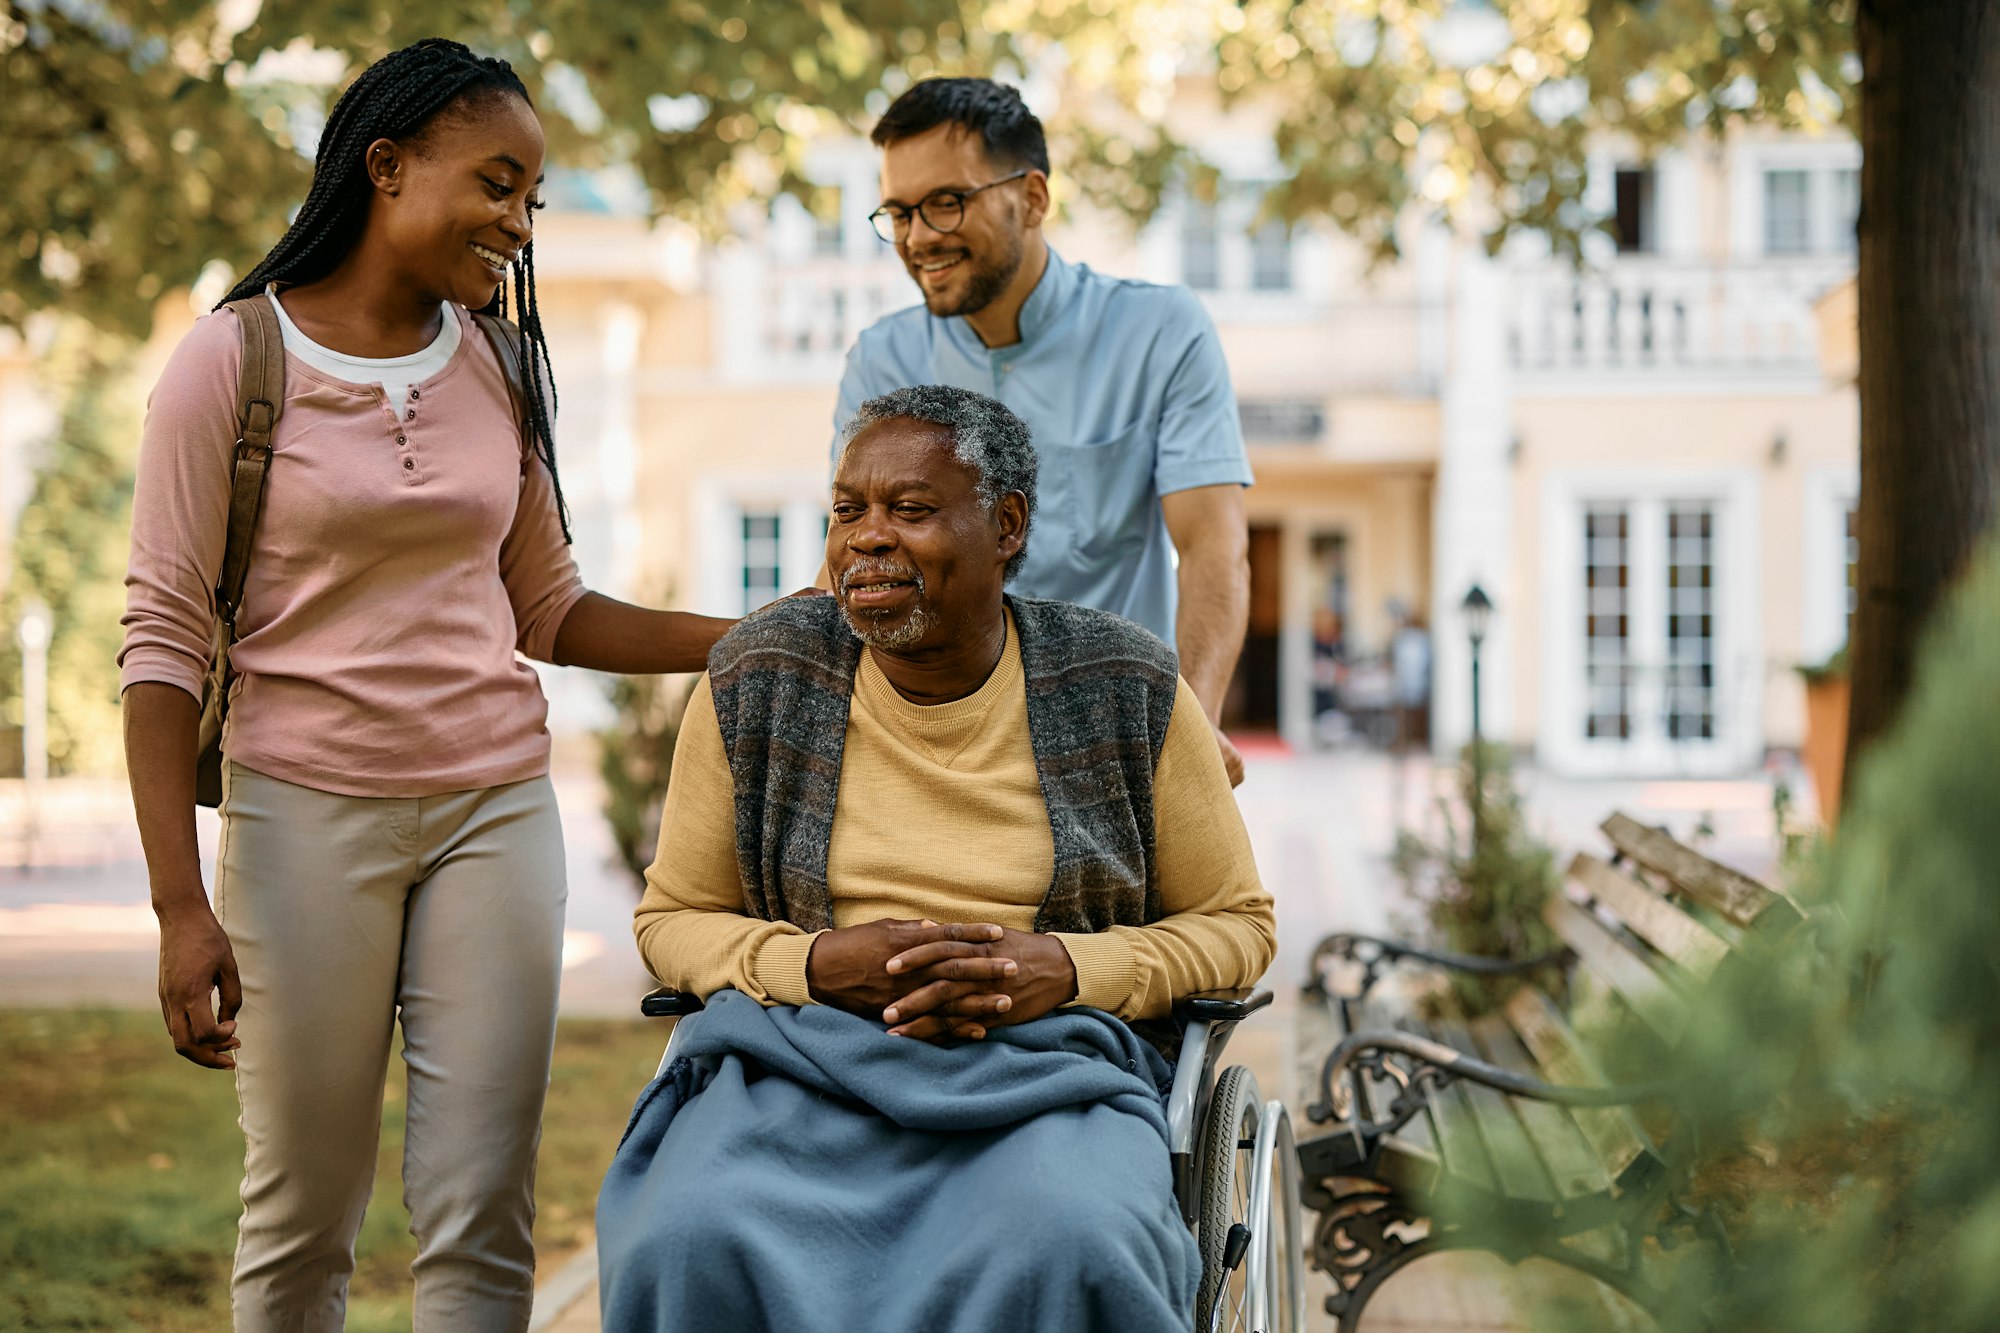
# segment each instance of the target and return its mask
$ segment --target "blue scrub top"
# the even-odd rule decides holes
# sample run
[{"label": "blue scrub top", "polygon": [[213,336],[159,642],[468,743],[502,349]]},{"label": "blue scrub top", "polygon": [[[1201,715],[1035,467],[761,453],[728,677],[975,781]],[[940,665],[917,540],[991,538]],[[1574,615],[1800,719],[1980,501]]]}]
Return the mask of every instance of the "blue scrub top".
[{"label": "blue scrub top", "polygon": [[1159,497],[1202,486],[1252,483],[1236,403],[1218,336],[1198,298],[1185,288],[1105,276],[1082,264],[1068,264],[1050,250],[1046,271],[1020,313],[1021,342],[989,350],[962,317],[935,318],[921,305],[889,314],[862,333],[847,357],[834,424],[836,461],[839,430],[867,399],[915,384],[948,384],[992,396],[1016,413],[1030,428],[1039,459],[1037,509],[1023,566],[1011,589],[1020,595],[1072,601],[1120,614],[1175,643],[1176,584],[1171,545]]}]

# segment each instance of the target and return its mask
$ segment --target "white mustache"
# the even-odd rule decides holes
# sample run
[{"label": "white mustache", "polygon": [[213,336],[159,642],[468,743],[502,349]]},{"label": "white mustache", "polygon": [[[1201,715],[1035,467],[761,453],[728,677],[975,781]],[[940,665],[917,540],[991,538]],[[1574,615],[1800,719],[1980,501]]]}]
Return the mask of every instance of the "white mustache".
[{"label": "white mustache", "polygon": [[869,558],[863,557],[841,574],[840,589],[843,593],[851,592],[856,579],[865,576],[876,576],[900,582],[913,583],[919,595],[923,593],[924,585],[921,573],[913,567],[904,566],[883,558]]}]

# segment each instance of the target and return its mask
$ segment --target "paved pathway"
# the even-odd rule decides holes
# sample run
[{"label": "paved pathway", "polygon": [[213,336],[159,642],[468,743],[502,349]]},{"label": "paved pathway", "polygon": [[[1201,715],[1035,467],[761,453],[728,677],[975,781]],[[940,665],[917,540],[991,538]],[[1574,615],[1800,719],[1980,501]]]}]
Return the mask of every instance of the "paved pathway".
[{"label": "paved pathway", "polygon": [[[1273,1011],[1241,1029],[1231,1050],[1255,1071],[1263,1089],[1297,1107],[1303,1101],[1289,1054],[1292,995],[1314,940],[1333,928],[1383,930],[1412,917],[1385,865],[1399,826],[1434,832],[1440,773],[1424,758],[1394,760],[1367,752],[1294,756],[1253,748],[1248,777],[1239,794],[1264,876],[1278,903],[1280,951],[1269,981],[1280,997]],[[26,851],[18,783],[0,783],[0,1005],[105,1004],[152,1007],[157,934],[148,908],[144,870],[123,789],[116,784],[61,783],[45,803],[34,845],[35,869],[20,869]],[[1523,775],[1533,827],[1561,851],[1595,843],[1594,825],[1615,807],[1686,837],[1703,823],[1713,830],[1711,853],[1756,875],[1769,871],[1774,852],[1767,781],[1568,783],[1529,771]],[[636,885],[614,858],[597,809],[596,781],[586,769],[557,774],[566,819],[570,896],[562,1003],[565,1014],[628,1015],[647,981],[628,940]],[[1530,1327],[1514,1310],[1525,1282],[1556,1286],[1570,1299],[1606,1308],[1605,1328],[1617,1325],[1602,1294],[1552,1269],[1512,1270],[1477,1256],[1440,1256],[1407,1269],[1369,1308],[1368,1333],[1436,1330],[1487,1333]],[[594,1284],[587,1256],[548,1256],[536,1328],[547,1333],[584,1333],[596,1329]],[[198,819],[205,855],[213,856],[215,817],[203,811]]]}]

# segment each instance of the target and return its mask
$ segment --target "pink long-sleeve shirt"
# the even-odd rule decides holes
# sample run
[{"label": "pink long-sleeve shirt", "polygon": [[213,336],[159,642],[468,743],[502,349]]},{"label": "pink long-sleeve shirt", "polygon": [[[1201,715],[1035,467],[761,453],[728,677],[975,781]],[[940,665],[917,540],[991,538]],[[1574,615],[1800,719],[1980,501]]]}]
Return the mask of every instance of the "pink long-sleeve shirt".
[{"label": "pink long-sleeve shirt", "polygon": [[[223,747],[231,760],[281,780],[346,795],[414,797],[488,787],[540,776],[548,767],[547,705],[534,670],[515,654],[549,661],[562,620],[585,590],[562,537],[549,473],[538,461],[523,472],[520,434],[497,355],[466,314],[451,307],[462,328],[459,349],[442,371],[414,386],[400,418],[378,386],[342,382],[287,353],[285,399],[252,548],[233,661],[237,674]],[[201,318],[173,353],[149,401],[138,464],[120,688],[147,681],[173,684],[199,698],[206,669],[230,496],[240,344],[236,317],[225,310]]]}]

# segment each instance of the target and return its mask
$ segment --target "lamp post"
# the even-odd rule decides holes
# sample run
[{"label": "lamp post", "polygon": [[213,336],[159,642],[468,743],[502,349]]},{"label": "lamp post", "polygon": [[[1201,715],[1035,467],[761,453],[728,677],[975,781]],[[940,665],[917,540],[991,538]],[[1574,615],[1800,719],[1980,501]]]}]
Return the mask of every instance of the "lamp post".
[{"label": "lamp post", "polygon": [[1482,647],[1491,621],[1493,602],[1476,582],[1469,590],[1461,604],[1470,650],[1471,674],[1471,749],[1472,783],[1471,815],[1473,852],[1476,857],[1480,849],[1483,831],[1484,779],[1483,735],[1481,724],[1481,686],[1480,679]]}]

